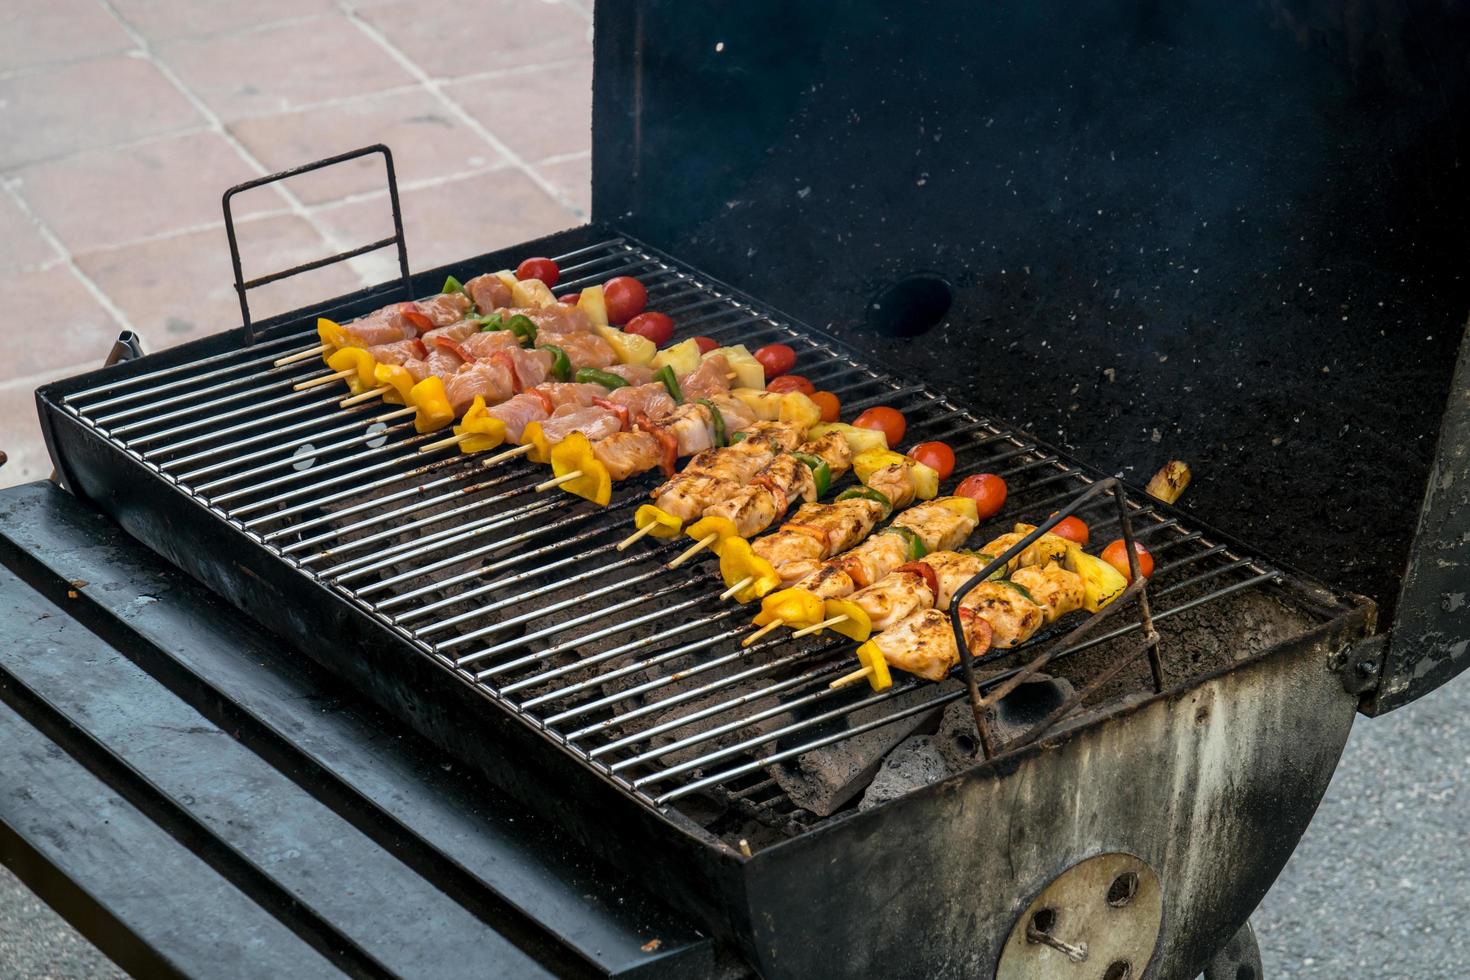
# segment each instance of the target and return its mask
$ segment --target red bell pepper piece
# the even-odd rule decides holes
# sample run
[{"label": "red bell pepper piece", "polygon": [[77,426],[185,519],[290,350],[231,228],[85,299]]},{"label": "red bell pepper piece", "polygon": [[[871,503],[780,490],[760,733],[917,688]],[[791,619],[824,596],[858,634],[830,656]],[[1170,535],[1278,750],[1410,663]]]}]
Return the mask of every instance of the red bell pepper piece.
[{"label": "red bell pepper piece", "polygon": [[475,362],[476,358],[463,349],[459,343],[448,337],[444,336],[436,336],[434,340],[435,345],[440,348],[449,351],[466,363],[471,363]]},{"label": "red bell pepper piece", "polygon": [[433,321],[419,310],[415,304],[408,302],[399,305],[399,314],[412,325],[422,334],[435,328]]},{"label": "red bell pepper piece", "polygon": [[906,572],[920,575],[931,592],[937,597],[939,592],[936,573],[930,565],[922,561],[913,561],[902,565],[895,569],[896,572]]},{"label": "red bell pepper piece", "polygon": [[526,387],[516,371],[515,361],[509,351],[497,350],[491,355],[490,362],[505,367],[511,378],[513,392],[518,393],[525,391]]},{"label": "red bell pepper piece", "polygon": [[678,448],[677,439],[663,427],[654,422],[645,414],[640,413],[636,420],[637,427],[647,432],[657,440],[660,446],[661,459],[660,466],[666,477],[672,478],[675,474],[678,455]]},{"label": "red bell pepper piece", "polygon": [[628,431],[630,426],[630,414],[627,406],[612,402],[604,398],[592,398],[592,404],[612,412],[618,416],[621,431]]}]

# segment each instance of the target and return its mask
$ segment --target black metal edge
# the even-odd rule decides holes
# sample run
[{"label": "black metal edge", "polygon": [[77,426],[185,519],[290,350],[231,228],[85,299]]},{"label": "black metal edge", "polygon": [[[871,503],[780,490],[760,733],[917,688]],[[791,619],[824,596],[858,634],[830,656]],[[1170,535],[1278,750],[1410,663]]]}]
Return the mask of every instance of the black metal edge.
[{"label": "black metal edge", "polygon": [[254,713],[248,706],[231,700],[126,620],[107,610],[85,590],[68,597],[72,585],[40,556],[27,553],[12,538],[0,531],[0,565],[53,604],[64,604],[69,615],[173,694],[266,762],[306,793],[470,911],[512,945],[559,976],[607,976],[605,967],[581,955],[550,927],[515,904],[513,897],[502,893],[434,845],[291,741],[288,735]]},{"label": "black metal edge", "polygon": [[1468,325],[1462,339],[1420,512],[1410,549],[1394,618],[1390,627],[1379,687],[1365,700],[1364,713],[1375,716],[1416,700],[1454,678],[1470,664],[1470,329]]},{"label": "black metal edge", "polygon": [[[255,335],[250,314],[247,293],[251,289],[340,262],[392,245],[396,248],[405,300],[413,299],[395,168],[391,151],[385,144],[377,143],[240,183],[226,190],[222,196],[222,208],[234,275],[234,285],[240,304],[243,328],[247,344],[255,343]],[[240,193],[374,154],[380,154],[384,160],[386,181],[395,233],[391,237],[327,256],[246,281],[244,277],[232,205],[233,198]]]},{"label": "black metal edge", "polygon": [[594,51],[592,93],[592,144],[598,151],[592,154],[591,222],[615,224],[632,218],[631,203],[637,198],[636,183],[642,178],[640,129],[643,117],[639,96],[642,80],[642,2],[621,7],[602,3],[593,20],[593,45]]}]

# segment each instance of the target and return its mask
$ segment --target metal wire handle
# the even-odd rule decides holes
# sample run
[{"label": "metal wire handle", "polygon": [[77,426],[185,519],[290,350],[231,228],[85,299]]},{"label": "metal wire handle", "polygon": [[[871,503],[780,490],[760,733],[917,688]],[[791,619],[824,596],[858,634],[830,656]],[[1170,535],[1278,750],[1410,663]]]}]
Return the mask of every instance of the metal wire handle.
[{"label": "metal wire handle", "polygon": [[[1122,483],[1117,478],[1111,477],[1098,481],[992,561],[954,592],[950,602],[949,616],[981,746],[987,759],[994,758],[995,748],[984,712],[1081,640],[1097,626],[1137,597],[1145,642],[1140,650],[1120,661],[1012,744],[1017,747],[1035,740],[1089,694],[1135,660],[1140,652],[1148,652],[1155,691],[1161,693],[1165,682],[1158,649],[1159,637],[1154,627],[1147,594],[1147,581],[1140,571],[1127,500]],[[987,695],[982,697],[975,673],[975,662],[960,614],[962,598],[1066,518],[1109,490],[1113,493],[1119,512],[1119,519],[1131,573],[1129,586],[1116,598],[1011,676]],[[1004,652],[980,657],[981,664],[1008,654]]]},{"label": "metal wire handle", "polygon": [[[385,144],[375,144],[238,184],[223,193],[222,204],[227,235],[230,246],[236,291],[240,302],[243,325],[247,344],[254,345],[256,337],[247,299],[248,290],[342,261],[396,244],[405,301],[413,299],[395,171],[391,151]],[[232,210],[232,198],[239,193],[306,173],[353,160],[375,153],[383,155],[394,227],[394,235],[359,247],[298,265],[288,269],[245,281]]]}]

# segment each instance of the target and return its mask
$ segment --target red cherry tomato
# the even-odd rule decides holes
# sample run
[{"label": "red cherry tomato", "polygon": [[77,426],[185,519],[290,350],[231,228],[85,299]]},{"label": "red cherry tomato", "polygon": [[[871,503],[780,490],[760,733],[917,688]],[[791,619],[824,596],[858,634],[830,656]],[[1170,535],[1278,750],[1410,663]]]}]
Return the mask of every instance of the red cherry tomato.
[{"label": "red cherry tomato", "polygon": [[905,455],[935,470],[941,480],[947,479],[953,471],[955,464],[955,456],[951,448],[942,442],[933,441],[917,444]]},{"label": "red cherry tomato", "polygon": [[563,295],[557,298],[560,303],[575,306],[580,300],[580,292],[576,293],[571,293]]},{"label": "red cherry tomato", "polygon": [[993,474],[986,473],[969,476],[959,484],[955,491],[956,495],[969,497],[975,501],[979,518],[983,520],[995,515],[1003,508],[1007,495],[1007,486],[1002,478]]},{"label": "red cherry tomato", "polygon": [[518,280],[538,279],[549,288],[555,286],[559,279],[559,268],[553,260],[543,257],[534,257],[523,260],[516,269],[516,276]]},{"label": "red cherry tomato", "polygon": [[792,348],[784,344],[777,343],[765,346],[755,351],[753,357],[763,365],[765,377],[767,381],[789,372],[794,366],[797,356]]},{"label": "red cherry tomato", "polygon": [[621,276],[609,280],[603,287],[607,316],[610,323],[621,325],[628,322],[644,310],[647,300],[647,293],[645,288],[636,278]]},{"label": "red cherry tomato", "polygon": [[1084,546],[1089,542],[1089,529],[1086,523],[1074,516],[1068,516],[1054,526],[1050,533]]},{"label": "red cherry tomato", "polygon": [[697,336],[693,338],[697,345],[700,353],[702,355],[716,349],[720,346],[718,342],[711,338],[706,336]]},{"label": "red cherry tomato", "polygon": [[651,341],[657,346],[662,347],[672,339],[675,325],[671,317],[662,313],[650,311],[641,313],[629,319],[624,328],[624,332],[641,335]]},{"label": "red cherry tomato", "polygon": [[789,374],[772,380],[767,386],[767,390],[773,392],[789,392],[796,391],[809,396],[815,393],[815,386],[804,376]]},{"label": "red cherry tomato", "polygon": [[[1101,559],[1111,565],[1130,581],[1132,577],[1124,541],[1120,538],[1113,541],[1102,550]],[[1154,570],[1154,562],[1150,553],[1141,543],[1134,541],[1134,547],[1137,554],[1139,569],[1145,578],[1150,578]]]},{"label": "red cherry tomato", "polygon": [[906,431],[906,421],[902,413],[892,408],[880,406],[863,411],[854,421],[854,426],[883,431],[889,447],[896,447]]},{"label": "red cherry tomato", "polygon": [[808,397],[820,408],[822,422],[832,423],[839,420],[841,407],[838,397],[830,391],[818,391]]}]

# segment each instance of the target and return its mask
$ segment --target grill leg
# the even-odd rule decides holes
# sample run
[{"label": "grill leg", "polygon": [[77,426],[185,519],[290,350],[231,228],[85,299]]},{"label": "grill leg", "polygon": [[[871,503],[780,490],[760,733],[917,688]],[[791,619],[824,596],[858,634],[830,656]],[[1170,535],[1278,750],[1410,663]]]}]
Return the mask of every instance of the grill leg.
[{"label": "grill leg", "polygon": [[1247,920],[1229,941],[1211,960],[1204,971],[1204,980],[1263,980],[1263,969],[1258,946],[1251,925]]}]

